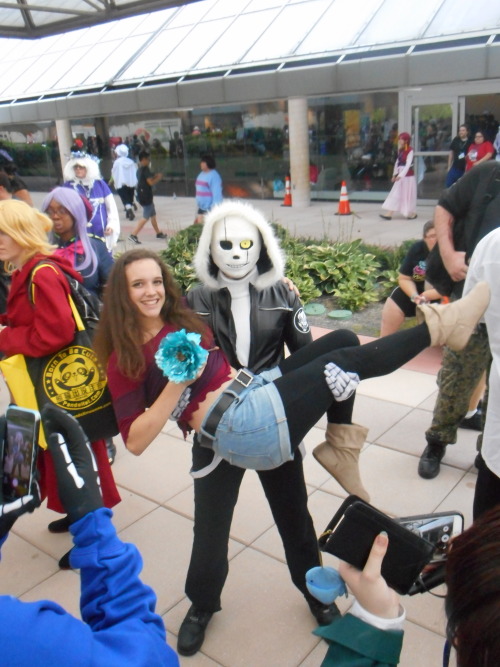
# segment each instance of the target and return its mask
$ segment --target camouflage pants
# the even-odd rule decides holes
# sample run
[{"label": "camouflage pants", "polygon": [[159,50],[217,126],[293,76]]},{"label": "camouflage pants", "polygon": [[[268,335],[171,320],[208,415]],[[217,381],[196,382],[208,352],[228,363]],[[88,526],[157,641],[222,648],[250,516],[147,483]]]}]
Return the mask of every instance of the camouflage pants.
[{"label": "camouflage pants", "polygon": [[457,352],[445,347],[442,366],[437,379],[439,391],[434,409],[431,427],[425,433],[428,442],[438,442],[444,444],[452,444],[456,442],[458,424],[468,411],[469,400],[479,381],[482,374],[491,365],[491,355],[487,333],[485,325],[481,324],[471,337],[466,347],[461,351]]}]

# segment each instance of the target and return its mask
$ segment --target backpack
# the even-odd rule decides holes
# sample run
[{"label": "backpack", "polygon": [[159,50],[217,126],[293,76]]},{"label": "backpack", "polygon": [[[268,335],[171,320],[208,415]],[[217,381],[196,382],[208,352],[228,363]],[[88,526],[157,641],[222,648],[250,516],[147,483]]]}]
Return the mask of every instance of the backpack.
[{"label": "backpack", "polygon": [[36,264],[32,270],[28,287],[30,303],[34,303],[32,282],[33,276],[37,269],[45,265],[49,265],[54,267],[64,275],[68,282],[72,299],[78,313],[91,339],[92,339],[98,324],[101,305],[99,298],[94,294],[85,288],[83,284],[75,278],[61,269],[59,265],[49,259],[45,259]]}]

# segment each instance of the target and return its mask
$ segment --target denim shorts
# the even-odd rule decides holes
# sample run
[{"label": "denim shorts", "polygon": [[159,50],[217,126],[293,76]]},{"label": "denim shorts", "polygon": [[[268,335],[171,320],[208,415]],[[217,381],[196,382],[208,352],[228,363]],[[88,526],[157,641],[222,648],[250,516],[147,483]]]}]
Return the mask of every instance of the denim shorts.
[{"label": "denim shorts", "polygon": [[[215,404],[207,414],[201,428],[201,433],[211,440],[214,453],[235,466],[257,470],[267,470],[275,468],[292,459],[294,455],[291,449],[287,421],[281,397],[272,381],[281,375],[278,367],[255,376],[253,380],[235,399],[222,416],[215,433],[215,438],[203,429],[209,415]],[[227,390],[223,393],[233,393]]]},{"label": "denim shorts", "polygon": [[149,219],[157,214],[156,213],[155,207],[153,201],[151,204],[145,205],[143,207],[143,216],[145,219]]}]

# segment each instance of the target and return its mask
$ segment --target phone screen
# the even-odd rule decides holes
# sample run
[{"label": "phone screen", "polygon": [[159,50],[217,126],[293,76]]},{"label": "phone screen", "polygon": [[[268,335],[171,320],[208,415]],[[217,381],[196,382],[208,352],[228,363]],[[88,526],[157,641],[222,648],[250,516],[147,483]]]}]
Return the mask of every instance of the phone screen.
[{"label": "phone screen", "polygon": [[450,540],[463,531],[464,523],[464,518],[459,512],[452,512],[448,513],[440,513],[401,518],[397,521],[413,532],[421,536],[436,546],[431,562],[432,563],[440,562],[446,559],[448,547]]},{"label": "phone screen", "polygon": [[37,446],[40,420],[38,412],[31,410],[15,407],[8,407],[6,414],[6,429],[3,456],[3,475],[2,484],[3,496],[5,500],[12,500],[28,494],[30,489],[34,468]]}]

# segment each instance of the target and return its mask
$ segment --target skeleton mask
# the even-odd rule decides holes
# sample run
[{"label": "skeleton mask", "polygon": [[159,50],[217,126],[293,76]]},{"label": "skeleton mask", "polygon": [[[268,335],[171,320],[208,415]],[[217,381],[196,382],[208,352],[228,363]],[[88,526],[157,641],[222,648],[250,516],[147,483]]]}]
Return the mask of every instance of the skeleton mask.
[{"label": "skeleton mask", "polygon": [[235,280],[242,279],[250,273],[257,263],[261,250],[261,237],[256,226],[238,217],[225,217],[214,224],[210,248],[213,261],[224,275]]}]

